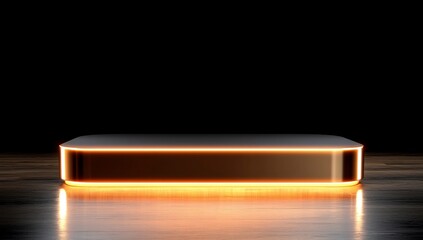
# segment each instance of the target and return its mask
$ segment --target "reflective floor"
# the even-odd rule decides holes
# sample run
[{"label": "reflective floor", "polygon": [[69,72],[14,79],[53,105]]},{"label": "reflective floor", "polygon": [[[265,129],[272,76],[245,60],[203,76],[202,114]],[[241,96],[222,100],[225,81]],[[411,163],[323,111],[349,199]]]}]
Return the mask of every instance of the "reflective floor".
[{"label": "reflective floor", "polygon": [[46,155],[0,155],[0,239],[423,239],[423,156],[392,156],[374,155],[365,157],[365,179],[362,184],[353,187],[283,188],[210,187],[206,188],[187,187],[169,188],[160,187],[138,188],[92,188],[70,187],[62,184],[58,179],[58,156]]}]

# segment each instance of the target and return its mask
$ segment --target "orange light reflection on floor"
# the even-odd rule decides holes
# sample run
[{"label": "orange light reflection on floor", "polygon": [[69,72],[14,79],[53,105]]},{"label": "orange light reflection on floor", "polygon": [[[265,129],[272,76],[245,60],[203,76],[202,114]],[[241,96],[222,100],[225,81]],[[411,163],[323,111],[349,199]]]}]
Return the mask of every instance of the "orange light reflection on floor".
[{"label": "orange light reflection on floor", "polygon": [[63,184],[62,188],[65,189],[69,198],[86,199],[112,199],[116,198],[120,199],[153,198],[226,198],[230,199],[239,198],[282,199],[302,199],[331,198],[353,198],[357,192],[362,188],[360,184],[348,188],[342,187],[280,187],[264,186],[256,187],[252,186],[248,187],[236,186],[204,186],[200,187],[190,186],[160,186],[138,187],[110,187],[88,188],[70,186]]},{"label": "orange light reflection on floor", "polygon": [[[104,187],[95,188],[74,187],[63,184],[61,190],[58,212],[67,211],[67,214],[59,214],[59,239],[77,239],[88,234],[93,237],[105,230],[111,233],[119,233],[119,238],[132,239],[142,237],[149,238],[157,235],[161,239],[189,238],[197,234],[203,239],[221,239],[228,235],[247,239],[257,233],[257,238],[273,234],[277,231],[297,236],[308,231],[315,232],[332,231],[352,239],[362,231],[362,203],[361,184],[349,188],[341,187],[191,187]],[[333,223],[341,226],[339,230],[333,230]],[[356,218],[346,217],[354,210]]]}]

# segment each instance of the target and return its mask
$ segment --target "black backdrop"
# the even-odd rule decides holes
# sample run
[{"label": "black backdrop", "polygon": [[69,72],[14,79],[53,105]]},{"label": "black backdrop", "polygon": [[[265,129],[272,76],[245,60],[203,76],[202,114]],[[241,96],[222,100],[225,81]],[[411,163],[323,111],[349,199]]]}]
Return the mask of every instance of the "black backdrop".
[{"label": "black backdrop", "polygon": [[244,22],[236,26],[227,26],[227,22],[206,24],[190,19],[180,24],[169,21],[136,25],[100,23],[94,27],[84,21],[77,23],[69,16],[69,22],[56,21],[52,18],[16,21],[10,25],[9,43],[5,45],[10,54],[5,55],[0,92],[0,152],[57,152],[59,144],[80,135],[106,133],[311,133],[340,135],[364,144],[369,152],[422,153],[421,89],[417,81],[423,78],[416,58],[417,34],[410,22],[399,24],[396,18],[392,22],[368,21],[358,22],[355,14],[348,21],[340,22],[331,18],[322,23],[308,21],[272,26],[268,24],[251,24]]},{"label": "black backdrop", "polygon": [[372,88],[370,83],[348,79],[337,82],[309,82],[286,78],[269,81],[251,78],[247,81],[231,81],[227,78],[202,80],[198,77],[197,82],[155,80],[148,77],[140,77],[135,81],[124,81],[117,78],[108,83],[100,81],[94,84],[90,81],[72,81],[55,86],[50,82],[41,87],[37,83],[32,86],[15,86],[4,91],[1,124],[1,153],[57,152],[59,144],[78,136],[88,134],[119,133],[308,133],[340,135],[364,144],[367,152],[413,153],[423,153],[421,137],[423,133],[421,125],[419,91],[409,85],[398,83],[392,86],[382,85]]}]

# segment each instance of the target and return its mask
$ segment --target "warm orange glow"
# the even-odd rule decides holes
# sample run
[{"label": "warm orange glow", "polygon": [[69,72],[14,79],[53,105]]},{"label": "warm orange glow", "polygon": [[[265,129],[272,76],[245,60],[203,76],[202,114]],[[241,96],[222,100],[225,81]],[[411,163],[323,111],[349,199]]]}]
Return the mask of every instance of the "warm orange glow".
[{"label": "warm orange glow", "polygon": [[66,166],[65,162],[66,164],[66,159],[65,148],[61,147],[60,150],[60,165],[61,173],[60,171],[61,177],[62,180],[66,180],[66,167],[64,166]]},{"label": "warm orange glow", "polygon": [[167,187],[165,186],[174,187],[212,187],[216,186],[229,187],[233,186],[236,187],[291,187],[314,186],[328,187],[347,186],[351,186],[355,185],[359,183],[359,181],[337,182],[85,182],[69,181],[65,181],[66,184],[72,186],[77,186],[82,187],[86,186],[99,187],[132,187]]},{"label": "warm orange glow", "polygon": [[357,149],[358,156],[357,157],[357,178],[359,181],[362,177],[362,160],[363,162],[362,155],[362,148],[358,148],[360,149]]}]

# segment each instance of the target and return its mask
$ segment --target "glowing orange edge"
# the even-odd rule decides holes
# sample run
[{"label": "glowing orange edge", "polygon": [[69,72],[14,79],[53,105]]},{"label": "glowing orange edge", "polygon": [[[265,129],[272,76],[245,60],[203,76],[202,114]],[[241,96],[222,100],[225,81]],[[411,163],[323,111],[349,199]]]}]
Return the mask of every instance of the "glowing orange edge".
[{"label": "glowing orange edge", "polygon": [[66,147],[60,146],[61,150],[87,151],[102,151],[106,152],[115,151],[119,152],[120,151],[146,152],[221,152],[252,152],[287,151],[337,151],[358,150],[364,148],[362,147],[336,148],[326,148],[322,147],[312,148],[300,148],[302,147],[294,148],[279,148],[275,147],[257,148],[246,148],[226,147],[228,148],[222,147],[198,148],[194,147],[185,147],[165,148],[161,147],[139,148],[115,148],[111,147],[105,148],[86,148]]},{"label": "glowing orange edge", "polygon": [[87,182],[69,181],[65,181],[65,184],[72,186],[83,187],[89,186],[102,187],[123,187],[121,186],[130,187],[233,187],[287,187],[314,186],[334,187],[345,186],[352,186],[356,185],[360,182],[359,181],[337,182],[268,182],[264,183],[254,182],[194,182],[187,183],[177,182]]},{"label": "glowing orange edge", "polygon": [[96,186],[113,187],[128,186],[151,187],[155,186],[159,187],[172,186],[188,187],[193,186],[201,187],[212,186],[228,186],[255,187],[278,186],[282,187],[287,186],[293,186],[297,187],[302,186],[352,186],[357,185],[360,181],[362,176],[361,171],[357,171],[357,181],[339,182],[268,182],[264,183],[252,182],[193,182],[188,183],[174,182],[87,182],[67,181],[65,173],[65,150],[82,151],[117,151],[152,152],[261,152],[306,151],[337,151],[358,150],[357,165],[358,170],[362,168],[362,147],[344,148],[179,148],[181,147],[175,148],[82,148],[66,147],[60,146],[61,155],[60,159],[61,163],[61,177],[67,185],[74,186]]}]

